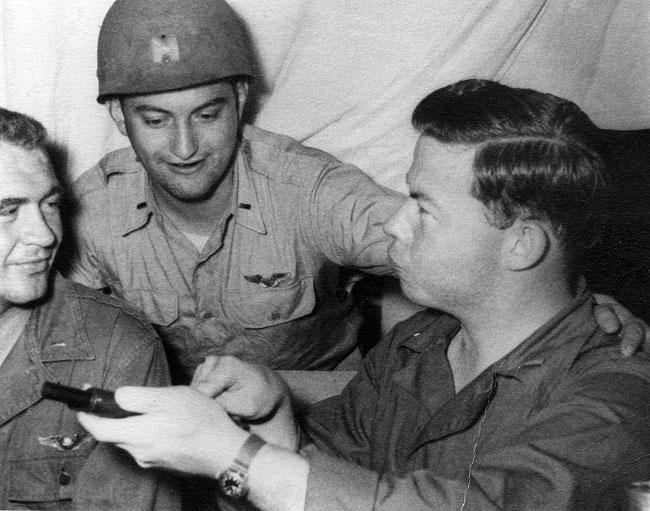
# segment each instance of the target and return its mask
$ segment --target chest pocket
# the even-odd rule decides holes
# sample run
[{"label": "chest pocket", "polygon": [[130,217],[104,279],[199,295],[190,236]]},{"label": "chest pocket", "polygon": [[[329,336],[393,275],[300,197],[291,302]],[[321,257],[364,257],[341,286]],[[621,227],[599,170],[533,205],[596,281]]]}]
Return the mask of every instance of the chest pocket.
[{"label": "chest pocket", "polygon": [[37,504],[40,509],[72,509],[72,500],[75,494],[77,479],[86,459],[87,454],[76,453],[72,454],[36,459],[15,459],[11,461],[12,468],[9,472],[7,497],[10,502],[27,506]]},{"label": "chest pocket", "polygon": [[169,326],[179,318],[179,298],[177,293],[173,292],[155,292],[145,289],[125,289],[123,293],[123,299],[133,306],[143,311],[151,323],[163,326]]},{"label": "chest pocket", "polygon": [[288,284],[276,287],[265,287],[259,284],[248,282],[237,291],[229,292],[225,300],[224,307],[226,315],[247,329],[264,328],[288,322],[312,313],[316,304],[316,299],[313,277],[307,277]]}]

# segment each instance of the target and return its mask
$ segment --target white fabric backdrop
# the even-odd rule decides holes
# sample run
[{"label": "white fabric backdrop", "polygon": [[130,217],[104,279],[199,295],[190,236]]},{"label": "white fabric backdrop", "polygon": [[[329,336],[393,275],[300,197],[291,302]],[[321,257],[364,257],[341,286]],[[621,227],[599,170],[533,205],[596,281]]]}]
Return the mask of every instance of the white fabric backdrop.
[{"label": "white fabric backdrop", "polygon": [[[409,165],[415,135],[409,124],[410,113],[419,99],[438,86],[469,76],[492,78],[514,85],[534,87],[574,99],[602,127],[627,128],[650,127],[650,2],[644,0],[339,0],[232,0],[232,4],[248,24],[257,50],[267,90],[255,121],[261,127],[288,134],[358,165],[383,184],[403,190],[403,177]],[[112,0],[0,0],[0,105],[32,114],[43,122],[53,136],[68,152],[68,171],[73,178],[96,162],[104,152],[128,143],[113,128],[102,106],[96,104],[95,47],[99,25]]]}]

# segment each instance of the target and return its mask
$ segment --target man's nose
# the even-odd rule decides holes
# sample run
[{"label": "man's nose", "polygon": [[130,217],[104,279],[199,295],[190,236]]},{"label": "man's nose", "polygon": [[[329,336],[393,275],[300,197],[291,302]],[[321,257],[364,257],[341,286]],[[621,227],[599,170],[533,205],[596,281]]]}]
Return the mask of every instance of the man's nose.
[{"label": "man's nose", "polygon": [[23,226],[22,239],[24,243],[37,245],[44,248],[49,248],[56,244],[57,240],[57,235],[49,220],[37,206],[32,212],[25,215]]},{"label": "man's nose", "polygon": [[197,137],[192,127],[188,124],[185,123],[178,126],[175,130],[172,151],[177,157],[183,160],[188,160],[195,154],[198,148],[198,144]]}]

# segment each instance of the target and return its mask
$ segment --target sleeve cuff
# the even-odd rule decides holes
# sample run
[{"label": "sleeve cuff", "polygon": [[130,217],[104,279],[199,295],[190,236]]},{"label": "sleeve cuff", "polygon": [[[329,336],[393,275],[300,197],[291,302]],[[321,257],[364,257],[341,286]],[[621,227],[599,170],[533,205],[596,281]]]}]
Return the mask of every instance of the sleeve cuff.
[{"label": "sleeve cuff", "polygon": [[312,444],[301,449],[301,455],[309,461],[309,471],[305,507],[305,511],[340,511],[347,510],[362,511],[374,509],[374,504],[379,478],[378,474],[342,459],[326,455]]}]

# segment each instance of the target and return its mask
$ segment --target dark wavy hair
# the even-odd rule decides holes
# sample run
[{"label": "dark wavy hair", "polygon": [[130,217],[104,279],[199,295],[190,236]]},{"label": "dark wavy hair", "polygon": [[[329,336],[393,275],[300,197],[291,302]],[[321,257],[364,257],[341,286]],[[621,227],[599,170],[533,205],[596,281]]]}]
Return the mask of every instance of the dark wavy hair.
[{"label": "dark wavy hair", "polygon": [[478,146],[473,169],[475,177],[470,193],[487,207],[491,224],[506,229],[519,218],[548,221],[563,246],[567,261],[572,269],[581,255],[596,242],[599,222],[597,203],[604,190],[604,163],[595,148],[599,130],[578,106],[567,100],[530,89],[512,88],[493,81],[470,79],[451,84],[430,94],[417,105],[412,116],[413,126],[422,134],[430,136],[443,143]]},{"label": "dark wavy hair", "polygon": [[46,130],[42,124],[31,117],[24,114],[5,109],[0,107],[0,141],[1,141],[27,149],[41,149],[45,150],[47,141],[47,134]]}]

